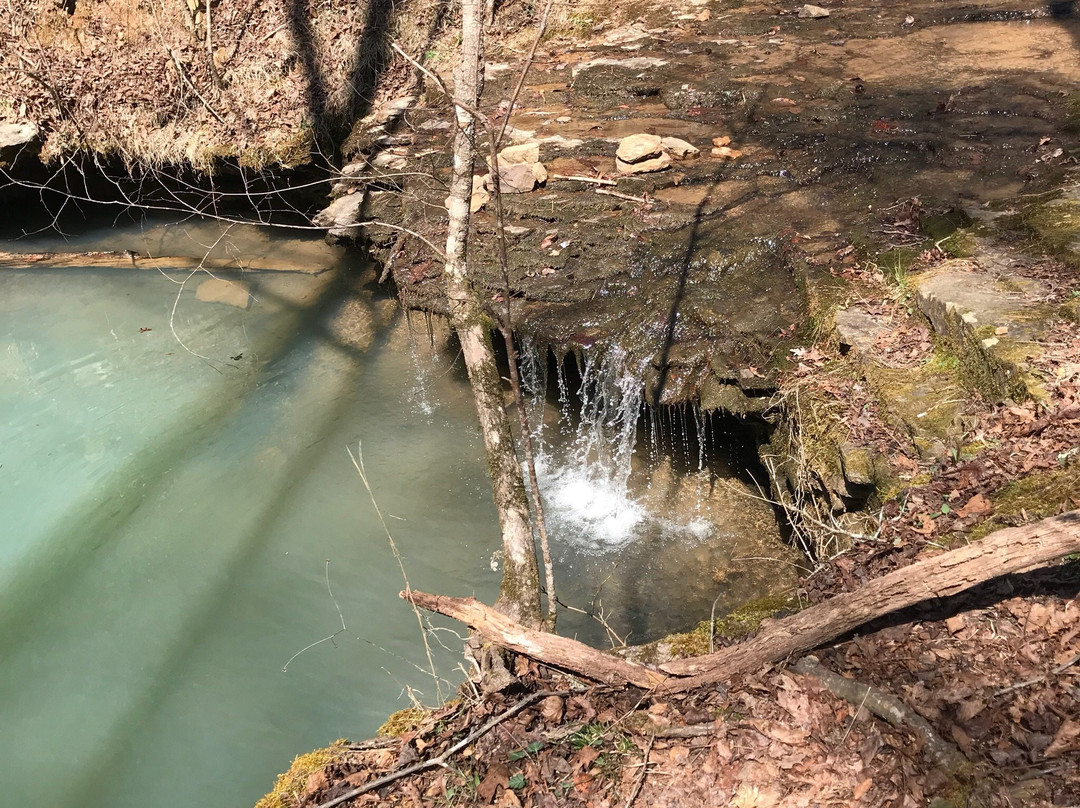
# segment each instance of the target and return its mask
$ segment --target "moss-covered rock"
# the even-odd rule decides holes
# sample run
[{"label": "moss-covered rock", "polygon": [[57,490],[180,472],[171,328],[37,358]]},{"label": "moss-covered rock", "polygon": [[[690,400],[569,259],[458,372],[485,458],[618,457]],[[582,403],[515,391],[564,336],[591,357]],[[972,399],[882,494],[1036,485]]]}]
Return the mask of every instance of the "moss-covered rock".
[{"label": "moss-covered rock", "polygon": [[297,756],[287,771],[279,775],[273,789],[256,803],[255,808],[293,808],[300,803],[300,798],[308,788],[309,778],[322,770],[331,763],[341,758],[346,750],[346,741],[342,739],[328,747]]}]

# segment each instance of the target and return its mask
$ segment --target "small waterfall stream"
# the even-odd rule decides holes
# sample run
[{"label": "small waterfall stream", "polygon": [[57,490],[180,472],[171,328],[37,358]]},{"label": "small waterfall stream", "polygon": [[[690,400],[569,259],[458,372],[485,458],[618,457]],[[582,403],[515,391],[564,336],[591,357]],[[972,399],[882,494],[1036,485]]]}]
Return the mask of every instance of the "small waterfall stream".
[{"label": "small waterfall stream", "polygon": [[[696,541],[709,537],[713,527],[701,518],[680,521],[650,508],[641,495],[639,477],[658,461],[658,447],[664,442],[656,423],[642,434],[644,361],[635,361],[619,346],[584,352],[579,369],[581,379],[571,388],[564,363],[556,365],[554,390],[549,390],[547,364],[535,345],[527,344],[522,352],[522,379],[532,403],[532,423],[537,455],[537,474],[553,532],[567,545],[598,553],[611,553],[648,534],[662,534]],[[549,391],[557,395],[558,415],[556,423],[543,416]],[[705,442],[700,440],[696,471],[705,471]],[[644,437],[649,459],[643,464],[636,450]],[[681,439],[687,440],[684,429]]]}]

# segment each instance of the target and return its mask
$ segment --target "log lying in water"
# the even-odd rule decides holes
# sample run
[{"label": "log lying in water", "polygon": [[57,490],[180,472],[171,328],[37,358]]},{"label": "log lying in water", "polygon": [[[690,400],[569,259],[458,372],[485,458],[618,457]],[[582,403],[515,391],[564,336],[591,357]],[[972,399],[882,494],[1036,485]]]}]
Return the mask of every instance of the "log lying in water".
[{"label": "log lying in water", "polygon": [[1074,511],[1030,525],[996,531],[975,543],[915,563],[874,580],[854,592],[842,594],[789,617],[766,624],[756,636],[740,644],[707,655],[669,662],[656,668],[622,660],[571,639],[524,628],[476,599],[438,596],[407,590],[399,595],[419,607],[460,620],[496,644],[556,668],[606,683],[678,691],[715,683],[817,647],[872,620],[929,599],[948,597],[1002,575],[1030,571],[1080,550],[1080,511]]},{"label": "log lying in water", "polygon": [[0,251],[0,268],[17,269],[91,268],[96,267],[131,267],[139,269],[180,270],[218,270],[223,269],[298,272],[316,274],[326,267],[308,268],[301,266],[285,265],[273,259],[255,257],[241,261],[234,258],[196,257],[186,256],[163,256],[153,257],[130,250],[117,251],[53,252],[14,252]]}]

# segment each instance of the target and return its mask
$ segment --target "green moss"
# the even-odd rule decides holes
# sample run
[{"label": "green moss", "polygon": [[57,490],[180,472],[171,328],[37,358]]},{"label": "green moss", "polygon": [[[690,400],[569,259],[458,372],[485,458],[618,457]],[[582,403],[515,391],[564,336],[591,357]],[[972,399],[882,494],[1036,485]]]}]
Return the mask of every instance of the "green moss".
[{"label": "green moss", "polygon": [[959,230],[936,244],[942,250],[951,258],[966,258],[974,255],[979,244],[972,234],[965,230]]},{"label": "green moss", "polygon": [[344,754],[346,741],[342,739],[328,747],[297,756],[293,761],[288,771],[279,775],[273,789],[256,803],[255,808],[293,808],[300,803],[300,796],[305,791],[308,778],[313,774],[338,759]]},{"label": "green moss", "polygon": [[1032,518],[1041,518],[1055,514],[1060,510],[1063,504],[1069,507],[1072,500],[1080,499],[1080,461],[1075,460],[1075,454],[1062,469],[1032,473],[1005,486],[991,497],[997,515],[1026,515]]},{"label": "green moss", "polygon": [[[948,444],[954,436],[956,421],[964,398],[955,372],[943,372],[933,367],[926,366],[919,368],[874,368],[868,377],[880,404],[896,426],[910,432],[917,446],[920,441],[940,441]],[[939,366],[953,364],[946,356],[935,363]]]},{"label": "green moss", "polygon": [[400,710],[390,715],[386,721],[378,728],[377,733],[380,736],[398,737],[417,728],[429,713],[426,709],[416,706]]},{"label": "green moss", "polygon": [[717,619],[712,623],[708,620],[703,621],[690,632],[671,635],[660,642],[670,645],[672,654],[681,657],[697,656],[709,653],[711,637],[720,636],[736,639],[746,636],[759,628],[763,620],[773,617],[779,612],[795,605],[794,598],[786,595],[772,595],[750,601],[723,617]]},{"label": "green moss", "polygon": [[1005,526],[1007,517],[1025,516],[1029,519],[1039,519],[1056,514],[1064,507],[1071,508],[1073,502],[1080,500],[1080,460],[1074,454],[1061,469],[1034,472],[1003,487],[989,497],[995,509],[992,517],[972,528],[966,535],[967,541],[974,542]]},{"label": "green moss", "polygon": [[1080,134],[1080,93],[1074,93],[1069,98],[1067,102],[1065,119],[1063,123],[1063,130],[1072,134]]},{"label": "green moss", "polygon": [[274,162],[274,153],[267,147],[263,145],[258,145],[245,150],[239,154],[238,159],[239,165],[244,168],[248,168],[259,171],[265,168]]},{"label": "green moss", "polygon": [[1080,257],[1077,253],[1077,244],[1080,239],[1080,202],[1066,199],[1054,198],[1047,201],[1034,201],[1021,206],[1018,213],[1001,217],[998,222],[1000,227],[1023,235],[1033,248],[1045,253],[1062,259],[1074,266],[1080,265]]}]

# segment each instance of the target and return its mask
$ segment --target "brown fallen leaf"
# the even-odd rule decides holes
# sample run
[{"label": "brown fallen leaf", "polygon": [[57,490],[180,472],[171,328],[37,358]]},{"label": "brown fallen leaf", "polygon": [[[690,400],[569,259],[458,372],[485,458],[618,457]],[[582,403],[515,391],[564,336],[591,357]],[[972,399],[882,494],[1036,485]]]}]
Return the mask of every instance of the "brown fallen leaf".
[{"label": "brown fallen leaf", "polygon": [[1044,752],[1046,758],[1055,757],[1063,753],[1078,748],[1077,740],[1080,735],[1080,722],[1067,717],[1063,722],[1055,734],[1051,742]]},{"label": "brown fallen leaf", "polygon": [[914,531],[926,536],[933,534],[937,530],[937,525],[935,521],[927,515],[923,514],[918,514],[914,517],[919,520],[920,520],[921,526],[917,527],[913,525],[912,528]]},{"label": "brown fallen leaf", "polygon": [[965,627],[966,621],[963,615],[957,615],[949,618],[945,621],[946,627],[950,634],[956,634]]},{"label": "brown fallen leaf", "polygon": [[772,740],[791,745],[796,745],[804,742],[809,736],[808,730],[787,726],[774,721],[751,721],[750,723],[759,733]]},{"label": "brown fallen leaf", "polygon": [[860,799],[869,791],[873,784],[873,780],[870,778],[866,778],[859,783],[854,790],[852,796],[853,801],[856,801]]},{"label": "brown fallen leaf", "polygon": [[961,518],[972,516],[979,516],[993,512],[993,506],[990,501],[981,493],[974,496],[963,506],[956,511],[957,516]]}]

